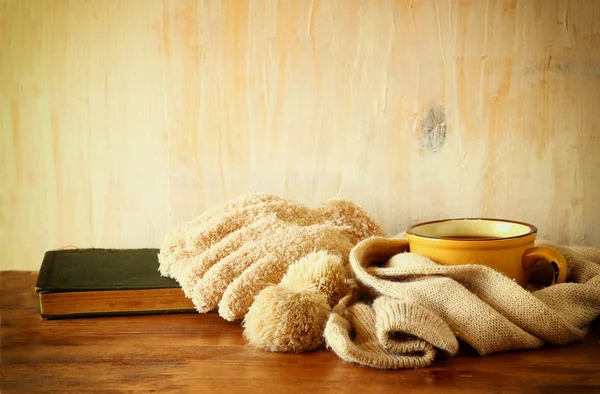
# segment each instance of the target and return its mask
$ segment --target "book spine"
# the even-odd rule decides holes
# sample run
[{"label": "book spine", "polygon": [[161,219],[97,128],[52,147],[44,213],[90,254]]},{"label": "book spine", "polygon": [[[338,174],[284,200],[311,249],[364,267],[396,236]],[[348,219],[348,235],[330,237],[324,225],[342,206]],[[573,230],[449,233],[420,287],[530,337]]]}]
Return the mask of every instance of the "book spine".
[{"label": "book spine", "polygon": [[44,256],[40,269],[38,277],[36,281],[35,290],[36,292],[40,292],[40,290],[44,288],[46,283],[52,272],[54,265],[54,263],[57,253],[56,251],[47,251]]}]

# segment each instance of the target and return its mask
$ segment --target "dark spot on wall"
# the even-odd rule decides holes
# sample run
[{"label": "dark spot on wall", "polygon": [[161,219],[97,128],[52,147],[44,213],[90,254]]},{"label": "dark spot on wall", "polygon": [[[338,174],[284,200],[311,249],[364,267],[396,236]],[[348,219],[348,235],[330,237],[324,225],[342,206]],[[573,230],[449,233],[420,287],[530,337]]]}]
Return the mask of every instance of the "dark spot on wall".
[{"label": "dark spot on wall", "polygon": [[436,152],[440,150],[445,143],[447,134],[446,116],[442,106],[431,107],[426,113],[423,123],[423,125],[421,145],[424,150],[431,152]]}]

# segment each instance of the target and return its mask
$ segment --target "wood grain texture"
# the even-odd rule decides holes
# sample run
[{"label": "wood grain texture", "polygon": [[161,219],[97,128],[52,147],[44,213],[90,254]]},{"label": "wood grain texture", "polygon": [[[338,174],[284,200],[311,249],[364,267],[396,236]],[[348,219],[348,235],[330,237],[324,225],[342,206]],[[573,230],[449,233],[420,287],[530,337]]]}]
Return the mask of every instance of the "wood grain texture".
[{"label": "wood grain texture", "polygon": [[[159,247],[167,231],[214,205],[248,191],[270,192],[312,205],[334,196],[347,197],[364,206],[392,235],[416,221],[443,217],[492,216],[533,222],[542,236],[558,243],[600,245],[600,181],[600,2],[593,0],[425,0],[421,1],[283,0],[220,1],[216,0],[2,0],[0,12],[0,269],[38,269],[44,250],[63,247]],[[430,117],[437,107],[443,111],[444,139],[432,131]]]},{"label": "wood grain texture", "polygon": [[585,340],[565,347],[545,347],[532,351],[507,352],[482,357],[462,343],[458,357],[437,359],[429,368],[413,370],[382,371],[361,367],[344,362],[328,350],[299,354],[281,354],[262,352],[246,345],[240,324],[224,321],[215,313],[154,316],[119,317],[46,321],[39,320],[36,295],[33,291],[36,273],[4,271],[0,273],[1,337],[1,372],[0,389],[1,393],[70,392],[139,392],[284,393],[318,392],[323,393],[358,392],[481,393],[547,393],[551,392],[590,393],[600,391],[600,321],[596,321]]}]

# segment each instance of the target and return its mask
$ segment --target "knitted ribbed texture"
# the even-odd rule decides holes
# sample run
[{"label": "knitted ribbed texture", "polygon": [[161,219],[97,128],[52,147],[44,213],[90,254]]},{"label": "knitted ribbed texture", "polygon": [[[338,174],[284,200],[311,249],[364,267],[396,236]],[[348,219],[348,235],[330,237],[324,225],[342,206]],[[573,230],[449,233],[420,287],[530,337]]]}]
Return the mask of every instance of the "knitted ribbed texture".
[{"label": "knitted ribbed texture", "polygon": [[[556,345],[568,344],[584,337],[590,324],[600,313],[600,249],[558,246],[541,241],[536,246],[555,247],[564,255],[569,265],[568,283],[551,286],[530,293],[510,279],[486,266],[469,264],[456,266],[440,265],[423,256],[403,252],[407,247],[406,239],[373,237],[360,242],[350,253],[351,268],[363,291],[376,298],[372,306],[360,302],[346,307],[350,302],[346,298],[335,308],[326,325],[325,336],[328,346],[343,359],[367,366],[388,369],[422,367],[432,363],[434,352],[421,344],[421,352],[415,352],[412,347],[420,341],[452,354],[456,351],[456,339],[450,339],[452,334],[474,347],[481,355],[508,350],[537,348],[547,342]],[[355,339],[350,338],[353,331],[358,332]],[[370,335],[358,334],[365,331],[366,326]]]},{"label": "knitted ribbed texture", "polygon": [[[378,341],[387,349],[396,352],[401,352],[405,339],[422,339],[435,347],[443,350],[453,355],[458,351],[458,343],[449,326],[439,317],[420,305],[409,303],[387,296],[381,296],[374,301],[373,308],[376,312],[376,332]],[[422,329],[427,326],[429,330]]]},{"label": "knitted ribbed texture", "polygon": [[218,308],[221,316],[228,320],[236,320],[244,317],[257,294],[267,286],[279,283],[290,265],[311,252],[322,250],[338,256],[347,262],[349,250],[359,241],[371,236],[384,234],[380,227],[362,209],[352,202],[343,200],[332,200],[314,209],[290,200],[264,194],[247,194],[214,208],[185,224],[169,235],[159,254],[160,272],[177,280],[201,314]]},{"label": "knitted ribbed texture", "polygon": [[[328,346],[340,357],[346,361],[382,369],[419,368],[429,365],[434,359],[436,351],[432,345],[419,337],[420,327],[431,327],[430,333],[433,338],[439,339],[436,343],[442,349],[452,354],[457,347],[452,342],[456,342],[448,327],[436,317],[414,304],[415,313],[402,314],[403,304],[397,300],[390,299],[386,302],[380,303],[374,303],[372,307],[362,302],[355,303],[344,309],[344,316],[335,312],[331,313],[325,328],[325,336]],[[341,303],[349,302],[346,298]],[[432,332],[438,328],[440,332]],[[396,338],[397,333],[403,334]],[[442,347],[449,344],[447,348]]]}]

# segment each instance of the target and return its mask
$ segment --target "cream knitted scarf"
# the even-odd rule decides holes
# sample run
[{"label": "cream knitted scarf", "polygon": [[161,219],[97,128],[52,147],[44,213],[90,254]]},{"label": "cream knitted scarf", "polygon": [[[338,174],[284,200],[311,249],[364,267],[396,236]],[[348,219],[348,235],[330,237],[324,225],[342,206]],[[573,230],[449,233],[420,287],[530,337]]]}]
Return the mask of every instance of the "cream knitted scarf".
[{"label": "cream knitted scarf", "polygon": [[[406,241],[399,238],[372,237],[361,242],[350,252],[351,267],[359,287],[339,303],[329,317],[325,330],[326,344],[342,359],[362,365],[384,369],[416,368],[428,365],[434,360],[437,350],[452,355],[458,351],[458,338],[473,347],[482,355],[514,349],[533,349],[548,343],[555,345],[565,345],[584,338],[589,325],[600,313],[600,249],[584,247],[566,247],[538,241],[537,246],[555,247],[564,255],[569,265],[568,282],[531,291],[523,288],[500,273],[481,265],[446,266],[437,264],[423,256],[404,252]],[[539,265],[532,275],[538,279],[544,276],[544,265]]]}]

